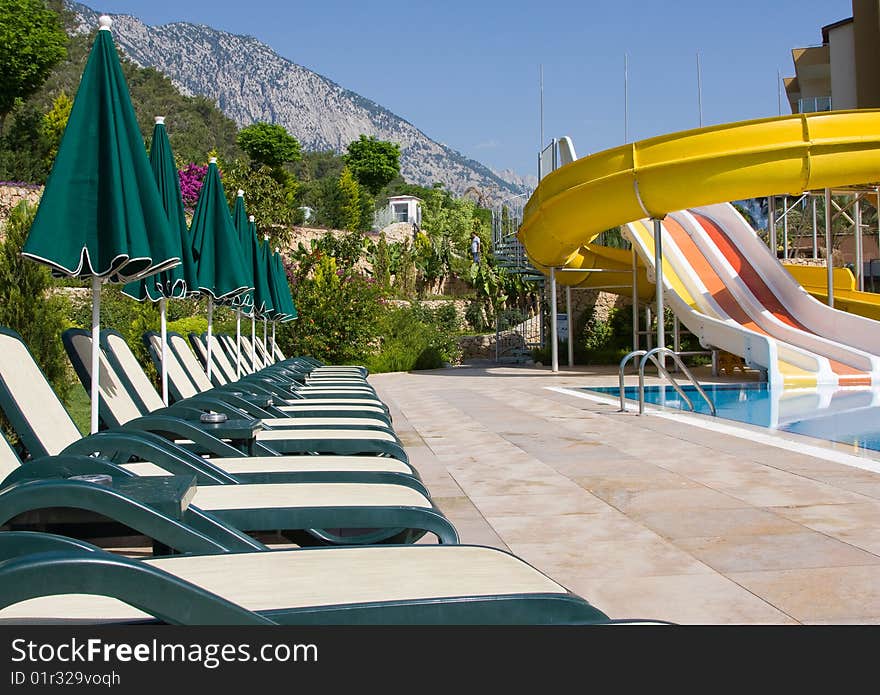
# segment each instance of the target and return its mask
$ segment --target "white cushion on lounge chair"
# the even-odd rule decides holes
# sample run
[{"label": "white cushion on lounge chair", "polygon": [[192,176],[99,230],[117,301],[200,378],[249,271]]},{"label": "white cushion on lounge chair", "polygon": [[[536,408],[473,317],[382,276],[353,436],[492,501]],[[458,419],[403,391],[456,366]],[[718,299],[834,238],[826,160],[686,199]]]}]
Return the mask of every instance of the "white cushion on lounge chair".
[{"label": "white cushion on lounge chair", "polygon": [[[232,475],[255,473],[301,472],[333,472],[344,471],[367,472],[395,472],[411,474],[410,468],[400,460],[389,457],[331,455],[305,456],[222,458],[208,458],[212,464]],[[152,463],[146,462],[135,462],[121,465],[137,475],[172,475],[168,471]]]},{"label": "white cushion on lounge chair", "polygon": [[310,429],[289,429],[285,430],[264,430],[257,432],[256,438],[258,442],[312,439],[345,440],[363,440],[397,442],[396,437],[390,433],[376,430],[332,430]]},{"label": "white cushion on lounge chair", "polygon": [[292,418],[261,418],[261,422],[270,427],[281,427],[295,425],[308,425],[314,427],[340,426],[343,425],[365,427],[371,426],[378,427],[388,427],[388,423],[374,418],[362,417],[294,417]]},{"label": "white cushion on lounge chair", "polygon": [[[143,561],[253,611],[425,599],[526,594],[566,594],[565,588],[518,558],[492,548],[452,545],[414,545],[405,547],[383,546],[288,550],[197,556],[177,556]],[[57,622],[61,620],[121,621],[149,618],[144,613],[116,600],[79,594],[35,598],[0,610],[0,622]]]},{"label": "white cushion on lounge chair", "polygon": [[432,504],[424,495],[407,486],[372,483],[305,483],[304,482],[236,485],[220,485],[198,486],[191,504],[207,511],[300,507],[416,507],[430,509]]},{"label": "white cushion on lounge chair", "polygon": [[65,448],[81,438],[81,434],[63,405],[54,392],[22,341],[10,335],[0,334],[0,377],[6,384],[19,409],[24,413],[35,435],[49,454],[58,454]]}]

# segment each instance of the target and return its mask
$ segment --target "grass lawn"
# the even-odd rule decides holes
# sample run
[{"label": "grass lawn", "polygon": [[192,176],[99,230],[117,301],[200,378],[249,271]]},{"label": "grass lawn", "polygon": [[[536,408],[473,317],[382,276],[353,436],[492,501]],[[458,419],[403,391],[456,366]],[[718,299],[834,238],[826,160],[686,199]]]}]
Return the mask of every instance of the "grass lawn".
[{"label": "grass lawn", "polygon": [[69,401],[67,408],[70,415],[80,431],[84,436],[90,433],[90,400],[88,395],[78,382],[71,390]]}]

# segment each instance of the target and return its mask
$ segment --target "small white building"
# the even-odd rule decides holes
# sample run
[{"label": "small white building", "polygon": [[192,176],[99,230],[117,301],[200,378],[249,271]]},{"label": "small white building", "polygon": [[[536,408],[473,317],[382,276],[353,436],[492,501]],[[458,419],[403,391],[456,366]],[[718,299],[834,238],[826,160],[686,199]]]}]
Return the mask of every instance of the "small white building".
[{"label": "small white building", "polygon": [[388,206],[383,217],[388,220],[385,224],[392,223],[407,222],[412,224],[417,228],[421,226],[421,200],[417,197],[409,195],[403,195],[389,197],[388,202]]}]

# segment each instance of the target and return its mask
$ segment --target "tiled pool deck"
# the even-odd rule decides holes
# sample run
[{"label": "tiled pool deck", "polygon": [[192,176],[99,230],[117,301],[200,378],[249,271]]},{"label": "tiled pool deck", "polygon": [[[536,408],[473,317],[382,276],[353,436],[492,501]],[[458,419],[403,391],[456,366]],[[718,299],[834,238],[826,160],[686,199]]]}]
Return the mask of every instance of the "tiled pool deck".
[{"label": "tiled pool deck", "polygon": [[[369,379],[392,410],[395,428],[435,500],[459,530],[462,542],[488,545],[511,550],[615,618],[638,617],[699,624],[880,623],[880,455],[856,456],[845,447],[723,421],[724,431],[695,426],[689,415],[668,417],[617,413],[617,405],[577,397],[564,390],[617,383],[617,368],[578,368],[553,374],[547,367],[463,367],[436,371],[374,375]],[[717,420],[700,418],[711,427]]]}]

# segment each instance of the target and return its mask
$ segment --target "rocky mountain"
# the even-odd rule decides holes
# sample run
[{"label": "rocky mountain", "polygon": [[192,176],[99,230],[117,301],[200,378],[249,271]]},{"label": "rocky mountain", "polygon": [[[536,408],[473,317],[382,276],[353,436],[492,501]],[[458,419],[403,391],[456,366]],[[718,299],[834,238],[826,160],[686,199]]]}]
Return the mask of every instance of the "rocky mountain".
[{"label": "rocky mountain", "polygon": [[[207,26],[180,22],[154,27],[128,15],[112,15],[114,20],[112,29],[115,42],[129,58],[141,66],[154,68],[169,77],[182,92],[188,95],[203,95],[215,100],[222,111],[241,126],[260,121],[282,124],[308,150],[332,149],[341,152],[362,133],[399,144],[401,148],[401,173],[409,181],[426,187],[441,181],[449,190],[460,194],[471,188],[479,190],[485,199],[492,201],[524,191],[522,182],[514,175],[509,180],[447,146],[434,141],[413,125],[374,102],[340,86],[332,81],[281,56],[253,37],[230,34]],[[68,6],[75,14],[81,31],[90,31],[97,27],[99,13],[82,4],[69,2]]]}]

